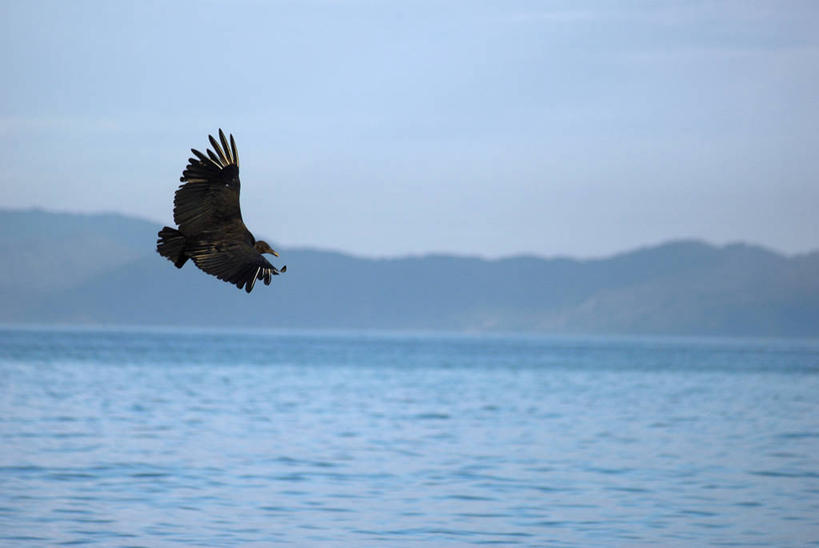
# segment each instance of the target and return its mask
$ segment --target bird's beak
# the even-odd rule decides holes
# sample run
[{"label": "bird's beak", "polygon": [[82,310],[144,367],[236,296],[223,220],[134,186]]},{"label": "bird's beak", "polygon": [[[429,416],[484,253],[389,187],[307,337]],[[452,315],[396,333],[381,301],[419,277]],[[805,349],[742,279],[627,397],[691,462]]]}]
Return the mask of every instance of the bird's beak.
[{"label": "bird's beak", "polygon": [[276,256],[274,257],[279,257],[279,255],[275,250],[271,250],[272,255]]}]

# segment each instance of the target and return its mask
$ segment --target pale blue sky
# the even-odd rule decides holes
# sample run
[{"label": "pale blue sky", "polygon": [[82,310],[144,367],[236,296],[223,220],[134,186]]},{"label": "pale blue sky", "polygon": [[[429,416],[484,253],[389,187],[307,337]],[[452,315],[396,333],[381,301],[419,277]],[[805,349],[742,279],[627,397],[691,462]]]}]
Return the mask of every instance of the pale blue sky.
[{"label": "pale blue sky", "polygon": [[1,2],[0,52],[0,207],[37,207],[73,211],[117,211],[170,223],[173,194],[190,147],[204,148],[207,135],[221,127],[235,134],[242,162],[242,209],[251,231],[285,245],[308,245],[376,256],[436,252],[498,256],[514,254],[597,256],[674,238],[699,237],[717,243],[742,240],[796,253],[819,246],[819,2],[554,2],[298,1],[282,2]]}]

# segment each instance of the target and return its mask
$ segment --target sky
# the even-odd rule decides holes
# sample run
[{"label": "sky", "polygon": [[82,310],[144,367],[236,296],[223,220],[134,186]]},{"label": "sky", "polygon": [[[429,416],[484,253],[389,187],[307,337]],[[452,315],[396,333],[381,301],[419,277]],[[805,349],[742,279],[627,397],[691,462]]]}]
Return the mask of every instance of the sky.
[{"label": "sky", "polygon": [[255,235],[283,246],[308,246],[378,257],[439,252],[494,257],[522,254],[598,257],[672,239],[699,238],[718,244],[743,241],[794,254],[819,247],[819,2],[691,1],[674,2],[384,1],[330,0],[202,2],[0,1],[0,207],[86,212],[119,212],[171,224],[173,194],[192,147],[204,149],[208,135],[222,128],[235,135],[241,161],[242,209],[245,222]]}]

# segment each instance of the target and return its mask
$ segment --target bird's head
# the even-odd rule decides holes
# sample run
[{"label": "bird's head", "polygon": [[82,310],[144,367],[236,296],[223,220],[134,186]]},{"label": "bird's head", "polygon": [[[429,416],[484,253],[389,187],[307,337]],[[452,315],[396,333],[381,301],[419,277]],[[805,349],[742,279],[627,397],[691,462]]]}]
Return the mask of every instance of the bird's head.
[{"label": "bird's head", "polygon": [[276,251],[272,249],[270,245],[266,242],[261,240],[256,242],[254,246],[255,250],[261,254],[264,253],[268,253],[277,257],[280,255]]}]

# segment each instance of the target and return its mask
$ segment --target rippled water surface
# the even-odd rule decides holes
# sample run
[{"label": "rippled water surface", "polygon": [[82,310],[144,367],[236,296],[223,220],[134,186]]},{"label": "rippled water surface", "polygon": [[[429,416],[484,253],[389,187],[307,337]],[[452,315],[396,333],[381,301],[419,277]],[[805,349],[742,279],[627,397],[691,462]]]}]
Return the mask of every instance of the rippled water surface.
[{"label": "rippled water surface", "polygon": [[819,544],[819,342],[501,337],[356,334],[0,329],[0,545],[31,546],[96,543],[101,546],[347,545],[356,546],[469,545],[793,545]]}]

